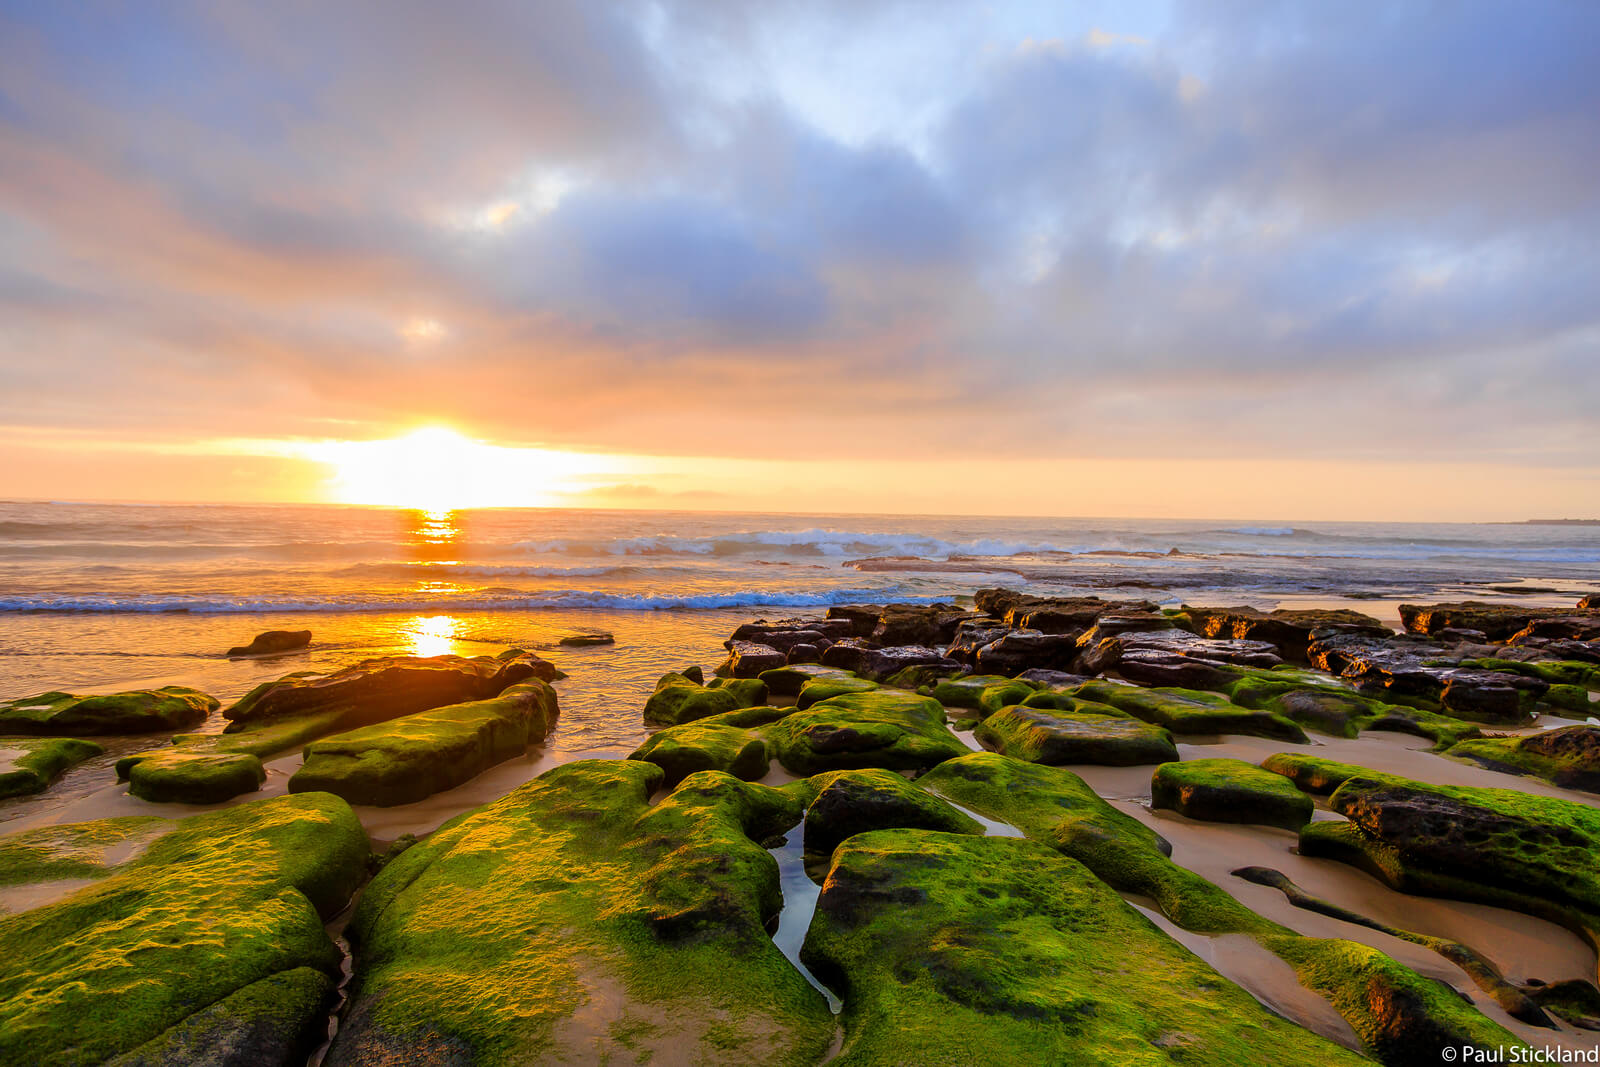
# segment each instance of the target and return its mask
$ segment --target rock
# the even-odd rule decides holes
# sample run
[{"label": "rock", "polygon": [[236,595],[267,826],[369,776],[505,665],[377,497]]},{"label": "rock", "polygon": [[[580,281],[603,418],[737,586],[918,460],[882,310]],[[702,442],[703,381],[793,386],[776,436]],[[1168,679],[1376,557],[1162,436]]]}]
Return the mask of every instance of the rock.
[{"label": "rock", "polygon": [[1237,680],[1243,674],[1238,668],[1176,653],[1154,650],[1134,649],[1124,651],[1115,666],[1116,672],[1128,681],[1151,687],[1174,686],[1189,689],[1219,689]]},{"label": "rock", "polygon": [[1077,639],[1080,631],[1045,633],[1028,629],[1015,629],[980,649],[974,660],[975,669],[981,673],[1015,675],[1025,670],[1038,668],[1063,670],[1072,666],[1077,656]]},{"label": "rock", "polygon": [[1122,712],[1166,728],[1176,735],[1233,733],[1277,738],[1303,744],[1307,737],[1295,723],[1269,712],[1241,707],[1216,694],[1179,688],[1142,688],[1107,682],[1091,681],[1076,688],[1071,694],[1080,699],[1108,705]]},{"label": "rock", "polygon": [[819,662],[822,650],[818,645],[802,643],[791,646],[785,654],[785,663],[790,665],[797,664],[814,664]]},{"label": "rock", "polygon": [[348,931],[360,959],[349,1010],[326,1060],[328,1067],[374,1064],[666,1062],[812,1065],[824,1059],[837,1025],[821,994],[785,959],[767,932],[782,904],[778,865],[760,842],[799,823],[806,793],[747,784],[717,772],[694,774],[654,807],[649,802],[664,773],[650,762],[611,760],[567,763],[426,837],[383,868],[365,891]]},{"label": "rock", "polygon": [[878,684],[855,676],[847,672],[840,672],[840,677],[819,677],[807,682],[797,694],[795,703],[798,708],[804,709],[836,696],[875,691],[881,688]]},{"label": "rock", "polygon": [[293,717],[316,715],[335,709],[341,711],[341,728],[348,729],[443,706],[490,698],[513,684],[533,678],[550,681],[563,676],[551,664],[530,653],[512,650],[497,657],[482,656],[469,659],[452,655],[429,657],[384,657],[365,660],[329,674],[297,673],[257,687],[222,714],[230,721],[229,731]]},{"label": "rock", "polygon": [[1600,872],[1593,859],[1600,851],[1600,811],[1585,804],[1508,790],[1432,785],[1349,765],[1334,765],[1330,772],[1341,779],[1328,800],[1330,807],[1350,821],[1311,824],[1302,830],[1299,847],[1303,855],[1332,857],[1362,867],[1397,890],[1487,903],[1547,918],[1584,933],[1592,941],[1600,936]]},{"label": "rock", "polygon": [[[349,806],[336,797],[320,794],[275,798],[192,816],[177,823],[142,818],[48,827],[8,837],[6,848],[50,852],[63,837],[97,843],[116,838],[141,848],[130,858],[101,864],[91,883],[49,904],[0,918],[0,997],[0,1062],[51,1065],[98,1063],[132,1052],[148,1061],[186,1046],[185,1036],[207,1031],[223,1042],[200,1059],[218,1063],[240,1033],[253,1030],[263,1041],[251,1063],[269,1063],[273,1047],[299,1048],[299,1036],[326,1022],[318,996],[306,996],[299,980],[258,988],[258,984],[306,967],[333,980],[342,958],[323,925],[345,906],[364,876],[369,840]],[[68,868],[46,863],[37,873],[60,879]],[[263,1000],[275,1004],[270,1018],[251,1019]]]},{"label": "rock", "polygon": [[767,645],[743,641],[734,641],[730,643],[728,659],[715,671],[717,675],[741,678],[755,678],[765,671],[783,667],[787,661],[785,653]]},{"label": "rock", "polygon": [[973,735],[988,747],[1015,758],[1042,764],[1091,764],[1121,766],[1160,763],[1180,758],[1168,730],[1119,714],[1097,714],[1087,710],[1097,706],[1085,701],[1080,712],[1050,711],[1019,705],[1004,708],[980,722]]},{"label": "rock", "polygon": [[1079,648],[1090,648],[1105,639],[1127,633],[1153,634],[1176,629],[1175,624],[1171,618],[1159,612],[1129,612],[1102,615],[1079,638]]},{"label": "rock", "polygon": [[767,773],[770,765],[769,749],[759,728],[786,715],[793,709],[751,708],[667,728],[652,735],[627,758],[653,763],[662,768],[667,786],[674,787],[690,775],[700,771],[721,771],[747,781],[759,779]]},{"label": "rock", "polygon": [[1261,641],[1274,645],[1286,658],[1302,662],[1313,635],[1353,634],[1383,638],[1392,635],[1392,630],[1376,618],[1348,609],[1280,609],[1267,613],[1248,607],[1231,607],[1215,608],[1184,605],[1182,610],[1188,615],[1200,636]]},{"label": "rock", "polygon": [[1296,831],[1311,821],[1315,806],[1311,797],[1297,789],[1287,778],[1238,759],[1218,758],[1166,763],[1157,768],[1152,778],[1152,807],[1174,810],[1188,817],[1206,821],[1268,825]]},{"label": "rock", "polygon": [[981,618],[962,620],[945,653],[947,657],[963,664],[973,665],[980,649],[1012,632],[1012,627]]},{"label": "rock", "polygon": [[39,736],[58,735],[67,736],[131,734],[188,728],[204,721],[210,712],[219,706],[219,702],[208,695],[186,687],[169,686],[155,690],[138,690],[105,695],[79,696],[62,692],[52,692],[0,703],[0,734]]},{"label": "rock", "polygon": [[949,604],[938,603],[929,605],[887,604],[869,636],[875,643],[887,646],[936,646],[943,647],[951,642],[961,622],[974,616]]},{"label": "rock", "polygon": [[496,764],[525,753],[529,745],[545,739],[560,713],[556,693],[547,682],[531,679],[508,688],[490,699],[431,709],[313,742],[305,749],[305,761],[287,783],[290,793],[319,791],[333,793],[354,804],[385,806],[413,803],[466,782]]},{"label": "rock", "polygon": [[854,626],[850,619],[842,618],[812,619],[791,619],[772,622],[761,620],[740,625],[731,636],[731,641],[749,641],[786,651],[795,644],[807,642],[813,643],[838,641],[853,635]]},{"label": "rock", "polygon": [[683,674],[669,673],[659,680],[643,711],[643,719],[648,724],[670,726],[731,712],[743,707],[738,691],[724,688],[710,688],[698,684]]},{"label": "rock", "polygon": [[[1002,675],[986,674],[982,675],[969,675],[941,680],[930,689],[930,696],[946,707],[978,709],[984,707],[984,695],[992,686],[1015,693],[1017,698],[1006,702],[1019,703],[1038,688],[1036,684],[1022,681]],[[996,710],[1004,704],[996,704],[989,710]]]},{"label": "rock", "polygon": [[1600,640],[1600,608],[1593,614],[1578,616],[1560,616],[1534,619],[1507,639],[1507,644],[1517,646],[1555,640],[1586,642]]},{"label": "rock", "polygon": [[1431,635],[1434,639],[1449,644],[1474,644],[1481,645],[1488,644],[1489,640],[1488,635],[1481,631],[1459,628],[1447,627],[1436,631]]},{"label": "rock", "polygon": [[822,665],[850,671],[863,678],[881,682],[909,666],[937,666],[947,668],[954,672],[962,670],[962,665],[946,658],[934,649],[922,646],[910,646],[883,648],[871,648],[851,640],[833,645],[821,654]]},{"label": "rock", "polygon": [[1581,610],[1585,610],[1600,611],[1600,594],[1589,594],[1578,601],[1576,607]]},{"label": "rock", "polygon": [[[884,609],[884,605],[835,605],[828,609],[827,616],[828,620],[840,620],[849,624],[849,630],[845,637],[870,638]],[[836,641],[844,638],[836,637]]]},{"label": "rock", "polygon": [[1024,671],[1017,675],[1017,680],[1031,682],[1043,686],[1059,688],[1076,686],[1089,679],[1083,675],[1048,669],[1033,668]]},{"label": "rock", "polygon": [[809,681],[820,678],[832,678],[837,679],[854,677],[850,672],[811,664],[789,664],[784,667],[763,672],[758,679],[767,684],[770,695],[791,696],[799,693],[803,686]]},{"label": "rock", "polygon": [[1336,736],[1352,738],[1369,729],[1405,732],[1428,738],[1443,748],[1480,732],[1475,726],[1452,717],[1412,707],[1392,705],[1323,677],[1308,677],[1310,672],[1278,669],[1269,671],[1252,670],[1223,690],[1231,701],[1242,706],[1267,710],[1303,726]]},{"label": "rock", "polygon": [[884,683],[888,687],[916,690],[930,689],[940,682],[950,678],[963,676],[968,669],[950,661],[942,661],[938,663],[912,665],[903,668],[886,679]]},{"label": "rock", "polygon": [[129,794],[144,800],[159,803],[217,804],[241,794],[259,789],[266,779],[266,771],[258,756],[244,752],[197,750],[174,747],[125,761],[125,769],[118,773],[129,782]]},{"label": "rock", "polygon": [[705,685],[705,680],[703,670],[699,665],[693,665],[674,673],[676,673],[697,685]]},{"label": "rock", "polygon": [[900,692],[883,690],[835,696],[777,721],[766,734],[776,757],[792,774],[811,775],[832,770],[878,767],[893,770],[920,770],[966,753],[970,750],[947,729],[944,708],[935,700]]},{"label": "rock", "polygon": [[54,780],[71,767],[103,753],[104,749],[96,743],[76,738],[31,738],[27,739],[0,739],[0,798],[40,793],[45,791]]},{"label": "rock", "polygon": [[1079,862],[1115,890],[1152,899],[1172,922],[1183,928],[1216,937],[1227,934],[1245,934],[1292,966],[1300,983],[1328,1000],[1379,1062],[1397,1066],[1438,1062],[1445,1048],[1488,1062],[1495,1050],[1515,1044],[1518,1039],[1486,1019],[1454,991],[1363,944],[1342,940],[1302,937],[1264,920],[1211,882],[1170,861],[1170,847],[1151,830],[1101,799],[1081,778],[1064,768],[1032,765],[992,753],[981,753],[945,762],[919,780],[919,784],[989,818],[1003,820]]},{"label": "rock", "polygon": [[106,1067],[182,1067],[202,1063],[216,1067],[288,1067],[306,1062],[312,1051],[326,1039],[328,1007],[334,998],[335,984],[327,975],[311,967],[299,967],[263,978],[200,1010],[134,1050],[108,1061]]},{"label": "rock", "polygon": [[1450,756],[1471,759],[1491,769],[1541,778],[1563,788],[1600,792],[1600,728],[1591,724],[1558,728],[1521,736],[1473,739],[1462,741],[1447,751]]},{"label": "rock", "polygon": [[1396,638],[1378,641],[1351,634],[1314,640],[1307,652],[1312,664],[1358,682],[1362,688],[1394,703],[1412,702],[1412,697],[1435,703],[1453,715],[1478,721],[1516,723],[1525,722],[1549,685],[1538,679],[1452,666],[1437,643],[1410,638]]},{"label": "rock", "polygon": [[1446,628],[1479,630],[1495,641],[1504,641],[1536,619],[1572,614],[1567,609],[1544,608],[1522,605],[1496,604],[1477,601],[1467,601],[1426,605],[1401,604],[1399,611],[1404,627],[1410,633],[1429,635]]},{"label": "rock", "polygon": [[616,642],[614,635],[608,632],[591,632],[564,636],[557,643],[563,647],[580,648],[612,645]]},{"label": "rock", "polygon": [[843,1060],[853,1063],[942,1063],[951,1062],[1120,1064],[1146,1060],[1266,1065],[1299,1062],[1354,1065],[1362,1059],[1276,1016],[1157,930],[1102,882],[1045,846],[1025,840],[898,829],[859,834],[836,849],[801,957],[815,972],[849,990]]},{"label": "rock", "polygon": [[258,634],[248,645],[233,647],[225,654],[229,657],[241,657],[280,654],[305,648],[310,644],[312,637],[311,630],[290,631],[274,630]]},{"label": "rock", "polygon": [[806,814],[804,826],[805,851],[827,855],[841,843],[859,833],[880,829],[903,827],[982,836],[982,825],[893,772],[878,768],[834,772],[819,776],[812,782],[820,787]]}]

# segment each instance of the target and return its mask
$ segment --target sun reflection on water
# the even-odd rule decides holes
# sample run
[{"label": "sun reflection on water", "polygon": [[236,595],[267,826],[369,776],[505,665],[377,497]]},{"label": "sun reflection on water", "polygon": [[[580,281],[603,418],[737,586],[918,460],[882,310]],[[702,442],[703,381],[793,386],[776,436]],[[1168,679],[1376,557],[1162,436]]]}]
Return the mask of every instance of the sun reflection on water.
[{"label": "sun reflection on water", "polygon": [[412,620],[407,629],[413,655],[423,657],[448,654],[454,651],[457,634],[457,620],[448,614],[426,617],[418,617]]}]

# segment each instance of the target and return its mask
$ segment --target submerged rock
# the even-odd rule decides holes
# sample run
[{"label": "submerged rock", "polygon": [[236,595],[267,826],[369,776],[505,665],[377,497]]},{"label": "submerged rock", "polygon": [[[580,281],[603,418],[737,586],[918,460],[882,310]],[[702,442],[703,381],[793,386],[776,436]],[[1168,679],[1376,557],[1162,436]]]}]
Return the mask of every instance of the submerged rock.
[{"label": "submerged rock", "polygon": [[333,793],[355,804],[386,806],[411,803],[462,784],[496,764],[523,754],[529,745],[544,740],[560,714],[556,692],[545,682],[534,679],[507,688],[494,698],[428,710],[312,742],[306,747],[304,763],[287,782],[290,793],[321,791]]},{"label": "submerged rock", "polygon": [[647,801],[662,780],[662,770],[651,763],[611,760],[565,764],[427,837],[390,862],[366,889],[349,930],[360,959],[348,1014],[329,1052],[327,1064],[581,1063],[646,1060],[810,1065],[823,1059],[836,1027],[824,1000],[774,945],[766,930],[782,905],[777,862],[759,842],[800,822],[804,794],[743,783],[714,771],[693,775],[654,808]]},{"label": "submerged rock", "polygon": [[0,734],[81,736],[143,733],[187,728],[203,721],[220,704],[215,698],[193,689],[179,686],[170,686],[155,690],[139,690],[103,695],[80,696],[62,692],[52,692],[0,703]]},{"label": "submerged rock", "polygon": [[0,739],[0,798],[44,792],[52,782],[69,768],[90,758],[103,754],[104,749],[96,743],[76,738],[31,738],[27,739]]},{"label": "submerged rock", "polygon": [[258,985],[304,968],[332,980],[339,974],[340,955],[322,925],[346,904],[363,875],[369,842],[348,804],[324,793],[267,800],[191,817],[174,824],[144,819],[43,828],[8,839],[8,849],[47,848],[58,839],[122,838],[173,827],[131,859],[101,867],[94,882],[57,901],[0,920],[0,1061],[43,1065],[97,1063],[131,1052],[134,1062],[163,1062],[205,1033],[217,1038],[219,1057],[241,1033],[251,1033],[257,1064],[303,1062],[304,1050],[326,1033],[318,982],[284,978],[280,984]]},{"label": "submerged rock", "polygon": [[849,839],[836,850],[801,957],[815,972],[846,987],[844,1063],[1064,1063],[1118,1065],[1140,1062],[1271,1064],[1300,1061],[1359,1064],[1361,1058],[1278,1017],[1160,932],[1081,865],[1031,841],[899,829],[870,832]]},{"label": "submerged rock", "polygon": [[615,644],[615,636],[608,632],[593,632],[568,635],[559,639],[558,644],[564,647],[580,648],[604,646]]},{"label": "submerged rock", "polygon": [[312,637],[312,631],[306,630],[294,631],[275,630],[259,633],[248,645],[232,647],[226,654],[229,658],[280,654],[309,647]]},{"label": "submerged rock", "polygon": [[1171,809],[1191,818],[1208,821],[1276,826],[1297,831],[1311,821],[1315,802],[1284,777],[1241,760],[1218,758],[1171,762],[1158,767],[1152,778],[1152,807]]}]

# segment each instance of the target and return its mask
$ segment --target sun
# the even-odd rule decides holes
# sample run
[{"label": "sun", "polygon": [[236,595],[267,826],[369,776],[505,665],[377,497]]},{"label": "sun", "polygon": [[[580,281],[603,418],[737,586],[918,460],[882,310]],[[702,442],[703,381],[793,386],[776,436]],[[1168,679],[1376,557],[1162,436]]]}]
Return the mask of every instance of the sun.
[{"label": "sun", "polygon": [[310,450],[311,457],[332,467],[331,495],[342,503],[411,508],[431,512],[444,512],[470,508],[552,506],[564,492],[578,491],[572,479],[598,468],[596,457],[550,450],[505,447],[474,440],[445,426],[428,426],[389,440],[323,442]]}]

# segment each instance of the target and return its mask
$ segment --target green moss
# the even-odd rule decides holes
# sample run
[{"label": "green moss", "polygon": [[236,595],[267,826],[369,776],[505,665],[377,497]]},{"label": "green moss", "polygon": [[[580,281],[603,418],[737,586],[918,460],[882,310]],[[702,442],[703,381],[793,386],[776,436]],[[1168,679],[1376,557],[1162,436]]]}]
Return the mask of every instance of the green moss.
[{"label": "green moss", "polygon": [[837,850],[802,954],[808,965],[844,988],[846,1041],[839,1064],[928,1063],[1216,1064],[1359,1063],[1362,1059],[1274,1015],[1161,933],[1081,865],[1033,842],[908,830],[882,830],[853,837]]},{"label": "green moss", "polygon": [[921,770],[970,751],[947,727],[944,709],[936,700],[894,690],[878,690],[833,697],[777,721],[766,732],[774,754],[787,769],[796,774],[811,775],[830,770],[877,767],[895,770]]},{"label": "green moss", "polygon": [[1600,727],[1581,725],[1520,736],[1486,738],[1463,741],[1445,753],[1453,757],[1473,760],[1492,769],[1536,777],[1565,788],[1600,791]]},{"label": "green moss", "polygon": [[184,687],[170,686],[155,690],[137,690],[105,695],[81,696],[56,691],[0,704],[0,734],[47,735],[87,735],[130,734],[187,728],[203,721],[220,703],[206,694]]},{"label": "green moss", "polygon": [[812,679],[802,686],[796,698],[796,706],[804,710],[820,702],[837,697],[860,693],[869,693],[877,690],[881,687],[875,682],[849,675],[845,677]]},{"label": "green moss", "polygon": [[43,792],[61,774],[71,767],[90,758],[103,754],[104,749],[96,743],[76,738],[41,738],[37,739],[0,739],[0,798]]},{"label": "green moss", "polygon": [[1178,688],[1142,688],[1101,681],[1090,681],[1071,691],[1079,698],[1109,705],[1128,714],[1171,730],[1176,735],[1231,733],[1253,735],[1304,743],[1308,740],[1300,727],[1286,718],[1267,711],[1243,708],[1217,694]]},{"label": "green moss", "polygon": [[680,674],[670,673],[660,679],[645,706],[643,716],[646,723],[671,726],[737,710],[746,706],[735,689],[705,687]]},{"label": "green moss", "polygon": [[[58,1065],[99,1062],[142,1045],[208,1006],[271,975],[305,966],[336,975],[339,957],[322,924],[346,903],[361,877],[370,844],[346,803],[324,794],[272,799],[186,818],[139,855],[61,901],[0,919],[0,941],[7,949],[0,961],[0,1061]],[[140,832],[119,819],[112,835]],[[73,834],[72,828],[51,827],[48,832]]]},{"label": "green moss", "polygon": [[1290,779],[1295,786],[1302,791],[1321,796],[1329,795],[1349,778],[1358,775],[1377,775],[1378,773],[1353,765],[1298,753],[1277,753],[1261,762],[1262,768]]},{"label": "green moss", "polygon": [[1462,660],[1459,667],[1505,672],[1542,680],[1554,686],[1573,686],[1589,689],[1600,689],[1600,666],[1579,661],[1541,661],[1527,662],[1490,658]]},{"label": "green moss", "polygon": [[[1346,941],[1305,938],[1257,915],[1210,881],[1170,861],[1168,844],[1147,827],[1114,808],[1067,769],[1026,764],[990,752],[945,762],[919,780],[919,784],[978,813],[1010,823],[1032,838],[1076,859],[1113,888],[1152,899],[1169,919],[1184,929],[1210,935],[1246,933],[1294,966],[1302,984],[1328,998],[1381,1062],[1394,1065],[1437,1062],[1439,1050],[1450,1044],[1490,1048],[1518,1044],[1516,1038],[1488,1021],[1458,995],[1370,948]],[[1335,823],[1312,823],[1308,831]]]},{"label": "green moss", "polygon": [[17,885],[58,880],[105,877],[150,840],[171,829],[176,824],[170,820],[154,816],[134,816],[44,827],[0,837],[0,885]]},{"label": "green moss", "polygon": [[1152,779],[1152,807],[1171,809],[1192,818],[1210,821],[1270,825],[1296,831],[1312,820],[1314,801],[1284,777],[1241,760],[1220,758],[1167,763],[1157,768]]},{"label": "green moss", "polygon": [[778,951],[765,930],[781,904],[777,863],[759,842],[801,819],[803,791],[770,789],[713,772],[692,775],[654,809],[647,805],[663,774],[653,763],[581,761],[559,767],[485,807],[453,821],[391,862],[366,890],[350,928],[360,959],[350,1014],[329,1054],[329,1065],[450,1058],[479,1065],[661,1058],[685,1062],[817,1063],[831,1040],[835,1024],[822,998]]},{"label": "green moss", "polygon": [[751,707],[766,704],[770,692],[766,683],[756,678],[742,679],[715,678],[708,684],[707,688],[724,690],[733,693],[739,701],[740,707]]},{"label": "green moss", "polygon": [[793,664],[763,672],[757,678],[768,685],[770,695],[795,696],[807,682],[817,679],[830,678],[854,678],[854,673],[845,670],[813,664]]},{"label": "green moss", "polygon": [[265,782],[266,772],[259,758],[248,753],[219,751],[198,751],[180,748],[171,748],[132,762],[128,770],[129,791],[131,795],[153,802],[199,804],[214,804],[257,789]]},{"label": "green moss", "polygon": [[[1013,684],[1014,679],[1001,675],[968,675],[960,677],[942,679],[932,686],[929,695],[947,707],[978,709],[983,692],[988,686]],[[1034,687],[1025,683],[1019,683],[1031,692]]]},{"label": "green moss", "polygon": [[[1004,708],[986,719],[974,730],[976,739],[999,752],[1030,762],[1050,764],[1093,764],[1120,766],[1160,763],[1180,758],[1170,733],[1166,729],[1128,716],[1049,711],[1024,705]],[[1084,707],[1097,706],[1082,701]]]},{"label": "green moss", "polygon": [[498,763],[525,753],[529,744],[544,740],[559,714],[556,692],[546,683],[536,679],[506,688],[498,697],[429,710],[316,741],[307,746],[304,763],[288,781],[289,792],[330,791],[353,803],[386,806],[415,802],[464,783]]},{"label": "green moss", "polygon": [[1546,705],[1581,716],[1587,717],[1595,708],[1590,699],[1590,690],[1583,686],[1567,684],[1551,684],[1542,698]]},{"label": "green moss", "polygon": [[984,831],[980,823],[893,772],[876,768],[825,773],[811,780],[816,793],[806,811],[804,842],[805,851],[827,855],[843,840],[870,830],[890,828],[912,828],[981,835]]},{"label": "green moss", "polygon": [[[705,720],[665,728],[653,735],[627,758],[656,764],[665,771],[667,784],[675,785],[694,772],[710,770],[722,771],[744,780],[758,779],[767,773],[770,763],[768,747],[759,731]],[[716,716],[720,721],[728,716]]]},{"label": "green moss", "polygon": [[197,1012],[140,1047],[108,1062],[107,1067],[182,1067],[200,1062],[212,1067],[256,1067],[260,1065],[301,1063],[326,1037],[326,1010],[336,986],[333,980],[315,968],[299,967],[264,978]]}]

